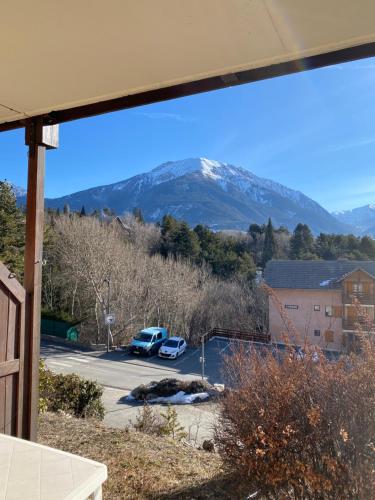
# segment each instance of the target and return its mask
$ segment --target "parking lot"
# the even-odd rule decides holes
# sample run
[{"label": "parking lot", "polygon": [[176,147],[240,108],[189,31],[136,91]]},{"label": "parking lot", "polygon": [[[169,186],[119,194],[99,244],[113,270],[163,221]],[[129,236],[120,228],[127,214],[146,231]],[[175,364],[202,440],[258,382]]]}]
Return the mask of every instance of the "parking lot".
[{"label": "parking lot", "polygon": [[[142,404],[127,401],[126,397],[132,389],[141,384],[172,377],[189,380],[201,377],[200,349],[192,347],[188,348],[185,354],[175,360],[163,359],[153,356],[149,358],[130,355],[122,351],[115,351],[108,353],[100,353],[82,349],[73,349],[66,345],[43,340],[41,350],[41,357],[45,359],[47,367],[55,372],[64,374],[75,373],[83,377],[96,381],[104,386],[103,402],[106,410],[104,422],[109,426],[122,428],[134,421]],[[191,436],[191,440],[199,443],[206,439],[211,439],[216,405],[211,403],[183,405],[176,406],[179,420]],[[222,355],[228,348],[226,342],[213,339],[206,344],[206,370],[207,380],[211,383],[222,383],[221,368],[221,361]],[[160,405],[152,405],[156,411],[165,411]]]},{"label": "parking lot", "polygon": [[[158,380],[168,377],[174,377],[186,379],[201,377],[202,372],[201,357],[201,348],[188,347],[186,353],[176,359],[162,359],[157,356],[147,357],[130,354],[120,350],[107,353],[91,351],[79,348],[73,348],[58,342],[42,341],[41,355],[53,370],[62,373],[70,373],[75,372],[85,377],[93,379],[106,386],[121,389],[130,390],[142,383],[152,380]],[[223,355],[230,352],[229,341],[214,338],[205,344],[205,377],[211,383],[222,383],[222,361]]]}]

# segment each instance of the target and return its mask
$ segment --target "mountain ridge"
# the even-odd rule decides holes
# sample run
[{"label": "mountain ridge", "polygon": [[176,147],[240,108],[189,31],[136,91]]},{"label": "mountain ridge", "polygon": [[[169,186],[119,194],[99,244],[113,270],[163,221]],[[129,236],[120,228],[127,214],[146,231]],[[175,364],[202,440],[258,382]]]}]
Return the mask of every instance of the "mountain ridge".
[{"label": "mountain ridge", "polygon": [[112,209],[118,214],[131,211],[137,207],[141,209],[147,221],[156,222],[166,213],[185,220],[193,226],[201,222],[214,229],[228,229],[247,230],[250,223],[265,223],[270,216],[275,225],[283,225],[292,230],[298,222],[307,223],[315,233],[324,232],[338,233],[350,231],[346,225],[340,222],[316,202],[299,191],[291,189],[273,180],[260,177],[245,169],[234,165],[202,157],[166,162],[149,171],[112,184],[90,188],[55,199],[46,198],[46,207],[61,208],[68,203],[71,209],[78,210],[85,205],[86,212],[107,207]]},{"label": "mountain ridge", "polygon": [[363,235],[369,235],[373,237],[375,236],[375,204],[368,204],[366,205],[347,210],[340,211],[336,211],[332,213],[336,219],[345,224],[348,224],[356,228],[358,234]]}]

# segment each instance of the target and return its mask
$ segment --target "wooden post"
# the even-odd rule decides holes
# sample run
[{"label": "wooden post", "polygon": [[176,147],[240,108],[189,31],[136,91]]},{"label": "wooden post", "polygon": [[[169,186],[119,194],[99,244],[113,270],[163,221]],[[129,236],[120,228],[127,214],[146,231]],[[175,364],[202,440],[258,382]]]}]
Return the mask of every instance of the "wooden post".
[{"label": "wooden post", "polygon": [[40,339],[41,291],[44,212],[44,186],[45,164],[45,148],[57,147],[57,126],[43,127],[42,117],[38,117],[29,120],[26,126],[26,143],[29,147],[28,158],[28,175],[26,217],[26,233],[24,267],[24,284],[26,292],[25,348],[24,383],[24,404],[23,437],[35,441],[37,437],[37,426],[39,395],[39,373]]}]

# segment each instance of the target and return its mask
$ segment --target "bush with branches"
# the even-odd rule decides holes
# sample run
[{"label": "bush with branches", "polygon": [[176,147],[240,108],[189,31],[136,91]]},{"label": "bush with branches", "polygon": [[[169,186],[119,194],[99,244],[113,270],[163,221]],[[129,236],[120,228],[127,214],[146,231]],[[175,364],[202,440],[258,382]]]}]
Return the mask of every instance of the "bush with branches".
[{"label": "bush with branches", "polygon": [[180,423],[178,419],[178,415],[176,409],[170,404],[168,404],[166,412],[159,413],[154,411],[150,405],[146,402],[140,411],[139,409],[133,428],[138,431],[146,434],[170,437],[175,440],[180,441],[188,436],[184,428]]},{"label": "bush with branches", "polygon": [[221,412],[215,431],[215,440],[218,450],[227,466],[238,475],[238,483],[251,494],[257,492],[257,498],[340,499],[372,499],[375,488],[375,346],[363,335],[361,352],[342,358],[336,362],[329,362],[321,352],[311,346],[304,346],[305,356],[296,355],[294,348],[289,349],[281,356],[266,350],[253,350],[249,353],[242,348],[232,352],[226,359],[226,371],[232,390],[228,391],[221,402]]},{"label": "bush with branches", "polygon": [[80,418],[97,418],[101,420],[104,418],[104,407],[101,398],[103,391],[102,387],[95,382],[84,379],[75,374],[64,375],[60,374],[56,374],[46,368],[44,362],[40,361],[40,388],[39,410],[56,412],[61,411],[68,413]]}]

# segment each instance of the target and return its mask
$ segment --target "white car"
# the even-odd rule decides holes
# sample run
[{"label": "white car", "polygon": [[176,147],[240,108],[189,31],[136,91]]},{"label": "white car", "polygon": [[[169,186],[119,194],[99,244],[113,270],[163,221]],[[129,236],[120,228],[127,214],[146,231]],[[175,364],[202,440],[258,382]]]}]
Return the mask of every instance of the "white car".
[{"label": "white car", "polygon": [[179,356],[185,352],[187,345],[185,340],[180,337],[170,337],[160,348],[158,352],[158,356],[162,358],[175,359]]}]

